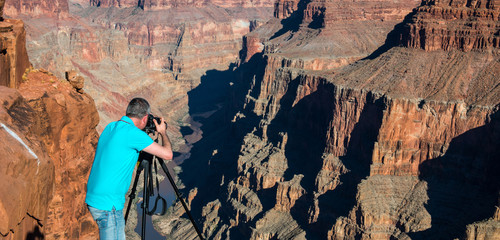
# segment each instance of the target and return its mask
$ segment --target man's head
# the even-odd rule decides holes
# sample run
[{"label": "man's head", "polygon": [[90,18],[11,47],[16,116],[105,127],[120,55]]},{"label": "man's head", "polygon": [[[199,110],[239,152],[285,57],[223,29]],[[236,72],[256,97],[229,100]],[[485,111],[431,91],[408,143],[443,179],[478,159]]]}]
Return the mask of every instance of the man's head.
[{"label": "man's head", "polygon": [[126,110],[126,116],[132,119],[137,127],[141,129],[143,129],[146,125],[147,121],[147,117],[150,112],[150,106],[148,102],[145,99],[141,98],[135,98],[130,101],[130,102]]}]

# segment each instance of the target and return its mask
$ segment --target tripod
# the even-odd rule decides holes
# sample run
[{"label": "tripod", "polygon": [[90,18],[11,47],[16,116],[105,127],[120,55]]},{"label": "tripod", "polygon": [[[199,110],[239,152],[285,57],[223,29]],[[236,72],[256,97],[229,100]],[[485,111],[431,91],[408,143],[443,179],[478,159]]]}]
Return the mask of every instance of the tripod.
[{"label": "tripod", "polygon": [[163,207],[161,215],[166,214],[166,200],[159,195],[159,182],[157,177],[156,179],[156,183],[158,194],[153,209],[149,212],[149,197],[154,195],[152,165],[154,165],[156,173],[158,174],[156,162],[158,162],[165,173],[184,209],[197,233],[198,237],[202,240],[204,239],[193,218],[173,179],[169,172],[167,167],[164,162],[164,160],[142,151],[139,156],[139,160],[140,164],[137,169],[135,178],[131,192],[125,216],[125,223],[127,220],[132,203],[136,195],[136,189],[141,172],[144,170],[144,177],[143,200],[142,206],[143,210],[142,217],[142,222],[141,239],[145,240],[146,219],[146,215],[152,215],[156,210],[158,201],[162,201]]}]

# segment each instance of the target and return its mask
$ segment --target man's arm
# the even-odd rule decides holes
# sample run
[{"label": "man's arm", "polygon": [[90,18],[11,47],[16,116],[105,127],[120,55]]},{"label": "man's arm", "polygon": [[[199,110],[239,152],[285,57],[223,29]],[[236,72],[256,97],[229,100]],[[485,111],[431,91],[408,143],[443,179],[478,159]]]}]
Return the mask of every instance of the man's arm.
[{"label": "man's arm", "polygon": [[167,161],[172,159],[173,158],[173,154],[171,146],[171,143],[166,132],[166,123],[165,123],[163,118],[161,118],[161,123],[159,124],[154,120],[153,120],[156,126],[157,132],[161,135],[162,141],[162,145],[159,144],[155,142],[142,150],[146,152],[147,152],[163,159]]}]

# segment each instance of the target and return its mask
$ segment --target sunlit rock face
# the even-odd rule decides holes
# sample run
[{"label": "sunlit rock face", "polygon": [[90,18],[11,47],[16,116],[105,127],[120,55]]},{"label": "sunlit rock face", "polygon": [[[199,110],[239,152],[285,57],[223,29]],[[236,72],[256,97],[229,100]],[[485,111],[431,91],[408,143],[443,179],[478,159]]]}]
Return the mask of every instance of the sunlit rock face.
[{"label": "sunlit rock face", "polygon": [[190,0],[187,1],[177,0],[111,0],[90,0],[90,4],[93,6],[104,7],[118,7],[123,8],[138,7],[145,10],[163,10],[172,8],[185,7],[197,7],[195,8],[205,7],[209,5],[213,5],[224,8],[245,8],[268,7],[272,7],[274,2],[269,0],[258,0],[254,1],[236,0],[204,0],[200,1]]},{"label": "sunlit rock face", "polygon": [[84,202],[86,183],[98,137],[96,129],[98,121],[98,115],[93,101],[87,93],[79,93],[65,80],[60,80],[48,72],[29,69],[18,89],[2,87],[2,130],[2,154],[0,160],[4,166],[2,177],[2,191],[0,216],[2,224],[0,231],[8,239],[22,239],[41,236],[52,239],[87,239],[95,238],[96,228]]},{"label": "sunlit rock face", "polygon": [[[364,9],[359,2],[336,1],[277,1],[274,19],[244,37],[242,63],[232,73],[240,78],[233,88],[230,106],[224,112],[227,126],[223,137],[219,128],[205,128],[203,137],[210,139],[193,148],[194,163],[185,163],[180,177],[188,189],[197,189],[196,197],[190,196],[191,207],[206,236],[216,239],[382,239],[453,239],[465,236],[469,239],[494,239],[500,237],[498,220],[500,168],[498,143],[500,139],[499,105],[500,101],[500,50],[495,41],[499,21],[495,2],[471,3],[481,9],[476,10],[450,4],[440,15],[439,4],[398,2],[364,2]],[[158,226],[166,236],[194,236],[187,219],[174,212]],[[446,36],[457,36],[456,40],[435,35],[444,31],[418,30],[430,27],[450,30]],[[476,24],[487,27],[477,31],[461,31]],[[208,168],[205,179],[195,166]],[[443,15],[463,11],[461,18]],[[472,45],[455,45],[466,38]],[[226,139],[223,144],[214,144],[212,139]],[[421,9],[428,9],[435,17]],[[413,45],[406,43],[426,43]]]},{"label": "sunlit rock face", "polygon": [[422,6],[416,8],[412,15],[411,20],[406,23],[406,32],[403,39],[403,44],[408,47],[425,49],[426,51],[441,50],[458,50],[467,51],[476,50],[489,51],[500,48],[500,37],[498,33],[500,26],[500,2],[493,0],[488,1],[423,1]]},{"label": "sunlit rock face", "polygon": [[421,1],[415,0],[381,1],[296,1],[276,1],[274,16],[277,18],[269,22],[263,27],[245,36],[243,61],[248,61],[257,51],[271,54],[275,53],[284,59],[297,62],[302,68],[310,70],[323,70],[341,67],[365,57],[371,54],[384,44],[396,25],[402,21]]},{"label": "sunlit rock face", "polygon": [[68,0],[52,0],[48,1],[38,0],[5,0],[5,12],[9,17],[13,17],[18,18],[22,15],[28,15],[31,17],[46,15],[57,18],[67,16],[69,9]]},{"label": "sunlit rock face", "polygon": [[[0,109],[0,135],[1,146],[0,163],[3,167],[0,176],[0,235],[6,239],[96,239],[96,228],[84,202],[86,183],[98,137],[96,129],[99,119],[93,99],[81,89],[83,85],[83,78],[72,74],[72,83],[59,79],[45,70],[32,70],[26,50],[26,41],[24,23],[20,20],[7,19],[0,22],[0,95],[1,103]],[[41,3],[32,2],[29,6],[22,2],[18,5],[36,12]],[[3,0],[0,7],[3,11]]]},{"label": "sunlit rock face", "polygon": [[[18,87],[21,82],[24,72],[30,65],[25,45],[26,39],[25,31],[23,22],[19,20],[10,19],[0,20],[0,86],[7,86],[13,88]],[[0,7],[4,7],[1,4]]]}]

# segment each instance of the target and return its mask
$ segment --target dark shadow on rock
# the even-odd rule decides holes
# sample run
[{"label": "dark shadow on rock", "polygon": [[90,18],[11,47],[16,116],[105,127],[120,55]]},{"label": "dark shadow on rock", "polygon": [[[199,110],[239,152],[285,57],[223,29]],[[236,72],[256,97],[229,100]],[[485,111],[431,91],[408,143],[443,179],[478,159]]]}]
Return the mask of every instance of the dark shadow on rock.
[{"label": "dark shadow on rock", "polygon": [[382,121],[383,111],[385,107],[383,99],[377,99],[369,93],[360,117],[351,134],[350,142],[346,143],[347,147],[347,154],[340,158],[350,172],[341,177],[342,184],[338,188],[323,195],[319,199],[320,214],[317,223],[309,224],[309,210],[314,207],[314,199],[315,183],[316,177],[322,166],[323,162],[322,158],[326,145],[326,134],[329,129],[337,104],[335,94],[338,89],[331,83],[320,83],[316,91],[303,98],[293,106],[296,97],[297,89],[300,84],[301,79],[297,78],[290,81],[287,91],[280,101],[280,109],[276,116],[269,126],[267,131],[270,142],[277,146],[282,139],[280,133],[288,133],[288,139],[285,149],[285,154],[289,165],[284,176],[285,181],[292,179],[294,175],[303,174],[304,176],[300,185],[306,190],[306,194],[300,197],[291,211],[292,216],[306,233],[306,238],[319,239],[326,239],[328,231],[335,222],[335,219],[341,216],[347,216],[349,212],[356,204],[355,198],[358,184],[369,175],[369,169],[373,147]]},{"label": "dark shadow on rock", "polygon": [[28,232],[25,239],[28,240],[41,240],[45,239],[44,233],[43,235],[41,232],[39,226],[35,226],[33,230],[33,231]]},{"label": "dark shadow on rock", "polygon": [[285,155],[288,161],[288,168],[285,172],[284,177],[285,181],[291,180],[296,174],[304,174],[301,184],[310,194],[314,188],[315,182],[315,173],[319,172],[322,166],[322,157],[326,144],[326,134],[333,116],[334,100],[335,90],[334,85],[326,83],[320,83],[316,91],[303,98],[292,107],[293,102],[295,99],[300,79],[296,78],[289,85],[289,89],[283,97],[281,102],[282,106],[275,119],[271,123],[268,128],[270,140],[276,142],[280,140],[279,136],[280,132],[285,132],[289,135],[285,148]]},{"label": "dark shadow on rock", "polygon": [[425,206],[432,219],[431,228],[424,231],[407,234],[413,239],[447,239],[462,238],[466,230],[466,225],[492,217],[495,211],[495,207],[498,203],[500,187],[500,163],[499,159],[500,153],[500,114],[497,112],[491,116],[490,122],[483,126],[468,131],[452,139],[448,149],[443,156],[423,162],[419,167],[420,173],[419,178],[428,184],[427,192],[429,199]]},{"label": "dark shadow on rock", "polygon": [[409,31],[408,22],[409,24],[416,13],[415,9],[412,12],[405,16],[404,20],[400,23],[394,26],[393,31],[389,32],[383,45],[376,50],[368,56],[362,60],[369,59],[374,59],[378,57],[382,54],[386,52],[390,49],[394,47],[401,46],[408,41]]},{"label": "dark shadow on rock", "polygon": [[340,182],[342,183],[333,190],[328,191],[318,198],[318,204],[320,211],[317,222],[314,225],[314,232],[318,234],[320,238],[327,239],[327,233],[335,223],[339,217],[348,217],[349,213],[357,204],[356,200],[357,188],[360,182],[368,176],[374,144],[376,141],[381,124],[385,105],[383,97],[378,99],[369,92],[367,98],[359,119],[350,135],[351,137],[347,144],[347,150],[345,155],[338,158],[350,172],[340,176]]},{"label": "dark shadow on rock", "polygon": [[315,29],[320,29],[325,27],[325,19],[324,21],[325,16],[324,14],[326,10],[324,7],[321,11],[316,12],[312,17],[312,21],[309,23],[308,28]]},{"label": "dark shadow on rock", "polygon": [[[200,223],[202,208],[210,202],[219,199],[222,205],[218,215],[223,223],[229,224],[230,220],[235,218],[234,214],[226,200],[228,179],[235,179],[237,172],[237,161],[244,136],[255,126],[259,124],[260,118],[250,113],[246,114],[244,118],[234,122],[232,121],[237,112],[243,108],[248,91],[254,84],[260,92],[260,84],[263,76],[265,65],[261,54],[256,54],[247,62],[235,69],[231,66],[227,71],[210,70],[203,76],[199,85],[188,93],[189,116],[211,112],[210,117],[199,117],[195,120],[202,124],[201,129],[204,138],[194,144],[190,152],[190,157],[181,164],[182,172],[177,175],[186,187],[181,190],[186,197],[191,189],[197,188],[198,192],[191,204],[191,212],[201,228]],[[231,238],[243,239],[245,232],[237,228],[230,232]],[[182,132],[184,136],[192,133],[185,128]],[[255,92],[250,95],[257,95],[261,93]],[[221,228],[217,227],[216,232]]]},{"label": "dark shadow on rock", "polygon": [[270,39],[273,39],[278,37],[288,32],[296,32],[298,31],[303,20],[304,12],[307,6],[311,1],[312,0],[300,0],[297,6],[297,10],[294,11],[289,17],[282,20],[281,19],[282,28],[275,33]]}]

